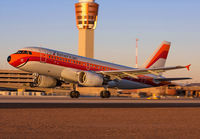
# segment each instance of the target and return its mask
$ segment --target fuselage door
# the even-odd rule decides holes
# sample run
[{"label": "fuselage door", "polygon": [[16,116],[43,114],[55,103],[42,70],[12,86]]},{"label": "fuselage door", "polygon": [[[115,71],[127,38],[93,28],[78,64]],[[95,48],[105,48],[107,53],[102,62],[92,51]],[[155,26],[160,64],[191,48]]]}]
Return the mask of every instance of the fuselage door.
[{"label": "fuselage door", "polygon": [[90,69],[90,64],[88,63],[86,63],[86,70],[89,71]]},{"label": "fuselage door", "polygon": [[45,63],[46,63],[47,59],[47,55],[46,52],[42,51],[40,53],[40,62]]}]

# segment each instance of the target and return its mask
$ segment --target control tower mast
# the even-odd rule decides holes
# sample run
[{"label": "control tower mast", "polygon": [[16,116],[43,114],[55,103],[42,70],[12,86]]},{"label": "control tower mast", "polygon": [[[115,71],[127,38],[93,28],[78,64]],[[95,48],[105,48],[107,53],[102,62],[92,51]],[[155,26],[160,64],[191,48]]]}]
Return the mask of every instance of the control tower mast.
[{"label": "control tower mast", "polygon": [[76,18],[76,24],[79,31],[79,44],[78,53],[81,57],[82,56],[90,58],[94,58],[94,29],[96,28],[98,13],[98,8],[99,6],[96,2],[95,4],[95,0],[79,0],[79,2],[75,4]]}]

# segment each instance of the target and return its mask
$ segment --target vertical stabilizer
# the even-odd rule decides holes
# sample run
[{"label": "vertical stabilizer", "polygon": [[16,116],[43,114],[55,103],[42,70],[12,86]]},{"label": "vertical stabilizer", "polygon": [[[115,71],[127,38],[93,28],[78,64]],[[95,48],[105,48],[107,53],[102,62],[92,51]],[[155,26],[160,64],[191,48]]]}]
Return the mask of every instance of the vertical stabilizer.
[{"label": "vertical stabilizer", "polygon": [[171,43],[166,41],[163,41],[161,45],[156,49],[151,57],[150,56],[146,62],[145,61],[144,67],[147,68],[153,68],[164,67],[165,65],[168,54],[170,47]]}]

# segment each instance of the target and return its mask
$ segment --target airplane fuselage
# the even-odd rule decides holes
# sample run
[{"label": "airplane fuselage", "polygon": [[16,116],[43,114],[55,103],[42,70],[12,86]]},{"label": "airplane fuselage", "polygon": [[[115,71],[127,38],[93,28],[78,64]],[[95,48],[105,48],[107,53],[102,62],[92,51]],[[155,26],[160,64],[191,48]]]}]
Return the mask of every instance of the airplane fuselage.
[{"label": "airplane fuselage", "polygon": [[[96,72],[101,71],[125,70],[130,70],[135,69],[130,67],[129,67],[111,63],[79,56],[67,53],[62,52],[49,49],[37,47],[29,47],[21,49],[18,52],[9,56],[8,61],[11,65],[21,70],[26,71],[33,73],[37,73],[41,75],[44,75],[52,77],[62,81],[75,83],[77,82],[78,74],[79,72],[84,71]],[[135,89],[151,87],[165,85],[171,83],[169,82],[154,82],[153,77],[154,79],[155,75],[151,74],[147,75],[140,75],[136,78],[131,77],[127,77],[117,81],[118,82],[113,82],[111,81],[108,86],[109,87],[115,87],[121,89]]]}]

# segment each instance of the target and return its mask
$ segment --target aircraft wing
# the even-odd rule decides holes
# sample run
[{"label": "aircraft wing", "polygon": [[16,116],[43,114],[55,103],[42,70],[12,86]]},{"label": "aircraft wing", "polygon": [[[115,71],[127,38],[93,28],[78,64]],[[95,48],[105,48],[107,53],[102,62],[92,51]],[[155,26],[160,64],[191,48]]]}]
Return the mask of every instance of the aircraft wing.
[{"label": "aircraft wing", "polygon": [[144,75],[151,74],[159,76],[161,72],[162,73],[166,71],[172,70],[179,69],[187,68],[189,71],[190,65],[187,66],[181,66],[167,67],[153,68],[145,69],[147,68],[141,69],[125,70],[121,70],[105,71],[100,71],[97,73],[101,73],[101,74],[109,76],[113,78],[121,79],[127,77],[139,78],[137,77],[140,75]]}]

